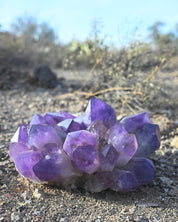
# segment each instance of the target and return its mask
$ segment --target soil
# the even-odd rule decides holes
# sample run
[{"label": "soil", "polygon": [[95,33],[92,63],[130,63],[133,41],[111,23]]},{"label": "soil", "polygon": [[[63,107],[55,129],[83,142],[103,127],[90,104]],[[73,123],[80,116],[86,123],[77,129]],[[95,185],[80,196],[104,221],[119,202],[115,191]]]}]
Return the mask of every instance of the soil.
[{"label": "soil", "polygon": [[[28,123],[32,117],[34,113],[57,112],[61,110],[73,113],[82,113],[87,104],[89,98],[81,95],[71,96],[63,98],[59,95],[76,90],[83,83],[86,78],[87,71],[70,74],[70,71],[56,70],[61,81],[59,85],[53,89],[47,89],[20,83],[8,84],[9,89],[4,87],[0,92],[0,221],[57,221],[64,222],[71,221],[78,222],[86,221],[91,222],[114,221],[125,222],[129,221],[142,222],[174,222],[178,221],[178,205],[178,178],[177,180],[178,170],[177,164],[178,156],[178,129],[177,102],[178,72],[166,73],[159,73],[157,80],[165,82],[162,88],[162,96],[158,96],[151,105],[146,107],[149,111],[152,122],[159,124],[161,132],[161,147],[149,158],[154,162],[157,172],[157,176],[155,180],[147,185],[139,187],[136,191],[127,193],[120,193],[109,190],[98,193],[90,193],[80,189],[69,190],[47,185],[37,185],[20,176],[16,170],[14,164],[10,159],[8,153],[10,140],[18,127],[23,122]],[[115,109],[119,119],[127,114],[127,110],[121,115],[117,101],[113,102],[112,93],[98,95],[98,98],[105,100]]]}]

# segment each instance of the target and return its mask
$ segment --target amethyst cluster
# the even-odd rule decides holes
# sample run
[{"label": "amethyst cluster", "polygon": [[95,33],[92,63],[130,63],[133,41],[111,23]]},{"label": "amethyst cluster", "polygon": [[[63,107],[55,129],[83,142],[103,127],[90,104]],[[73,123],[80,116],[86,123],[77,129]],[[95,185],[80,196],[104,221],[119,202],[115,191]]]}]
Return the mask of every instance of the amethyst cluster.
[{"label": "amethyst cluster", "polygon": [[136,189],[139,185],[146,184],[155,178],[155,168],[151,160],[146,158],[160,147],[159,126],[151,123],[147,112],[141,113],[123,118],[121,121],[117,121],[115,112],[109,105],[94,97],[92,97],[83,115],[76,117],[68,113],[61,111],[58,113],[47,113],[43,116],[35,114],[29,124],[22,124],[13,137],[10,144],[10,156],[15,163],[17,169],[21,175],[37,183],[43,183],[56,184],[64,186],[78,187],[82,187],[92,192],[99,192],[109,188],[113,190],[122,192]]}]

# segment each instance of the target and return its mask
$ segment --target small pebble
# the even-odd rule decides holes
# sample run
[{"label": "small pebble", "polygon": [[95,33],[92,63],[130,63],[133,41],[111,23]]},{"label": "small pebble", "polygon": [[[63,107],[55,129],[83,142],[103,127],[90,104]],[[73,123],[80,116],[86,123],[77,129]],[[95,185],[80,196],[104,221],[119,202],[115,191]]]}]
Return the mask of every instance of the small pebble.
[{"label": "small pebble", "polygon": [[176,136],[172,139],[171,144],[171,146],[177,148],[178,148],[178,136]]},{"label": "small pebble", "polygon": [[34,197],[37,198],[41,198],[41,194],[38,192],[38,188],[37,190],[36,188],[33,194]]},{"label": "small pebble", "polygon": [[14,221],[19,221],[20,219],[19,213],[18,215],[16,212],[13,212],[11,215],[11,220]]},{"label": "small pebble", "polygon": [[166,177],[162,176],[164,177],[159,177],[163,183],[167,185],[167,186],[171,186],[169,185],[173,184],[173,181],[171,180],[167,177]]}]

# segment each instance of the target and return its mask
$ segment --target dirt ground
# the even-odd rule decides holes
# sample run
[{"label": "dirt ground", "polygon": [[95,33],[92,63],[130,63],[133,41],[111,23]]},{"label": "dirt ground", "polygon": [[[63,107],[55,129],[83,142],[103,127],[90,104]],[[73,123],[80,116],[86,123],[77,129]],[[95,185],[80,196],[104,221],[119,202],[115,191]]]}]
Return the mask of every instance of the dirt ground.
[{"label": "dirt ground", "polygon": [[[147,185],[139,187],[136,191],[127,193],[119,193],[109,190],[92,194],[81,189],[68,190],[50,186],[34,184],[26,179],[22,178],[15,169],[14,163],[10,160],[8,152],[10,140],[18,127],[23,122],[28,123],[32,117],[34,113],[57,112],[61,110],[67,111],[73,113],[82,113],[87,104],[89,99],[82,96],[71,96],[63,99],[59,96],[80,86],[86,77],[85,74],[79,75],[77,81],[75,76],[66,71],[58,71],[58,77],[64,78],[56,88],[52,89],[45,89],[37,87],[28,87],[20,85],[16,85],[10,89],[0,90],[0,222],[13,221],[53,221],[68,222],[72,221],[77,222],[88,221],[92,222],[113,221],[125,222],[129,221],[140,222],[174,222],[178,221],[178,177],[178,167],[177,163],[178,157],[178,111],[177,107],[178,103],[178,72],[166,73],[162,73],[158,76],[164,83],[162,90],[162,97],[158,97],[151,105],[149,111],[152,122],[159,124],[161,132],[161,147],[150,157],[154,162],[157,172],[157,178],[152,182]],[[119,107],[116,100],[114,103],[109,98],[110,94],[106,95],[99,95],[99,98],[103,99],[107,98],[108,102],[116,111],[118,118],[120,118]]]}]

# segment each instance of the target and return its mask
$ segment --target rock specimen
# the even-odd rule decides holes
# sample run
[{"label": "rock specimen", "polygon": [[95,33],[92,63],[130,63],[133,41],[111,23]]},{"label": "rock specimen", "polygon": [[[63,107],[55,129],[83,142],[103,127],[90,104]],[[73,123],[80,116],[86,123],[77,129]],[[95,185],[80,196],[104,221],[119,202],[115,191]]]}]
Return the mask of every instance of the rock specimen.
[{"label": "rock specimen", "polygon": [[61,186],[82,187],[92,192],[99,192],[109,188],[115,191],[125,192],[134,190],[140,185],[148,183],[155,178],[155,168],[151,160],[146,158],[160,147],[159,126],[151,123],[147,112],[140,113],[135,115],[126,117],[120,121],[117,121],[115,112],[109,105],[94,97],[92,97],[83,115],[76,117],[68,113],[61,111],[58,113],[47,113],[43,116],[35,114],[29,124],[22,124],[13,137],[10,144],[10,156],[20,174],[36,183],[42,183],[57,184]]}]

